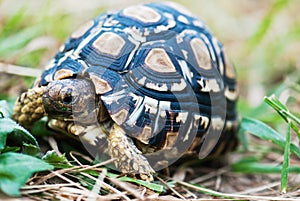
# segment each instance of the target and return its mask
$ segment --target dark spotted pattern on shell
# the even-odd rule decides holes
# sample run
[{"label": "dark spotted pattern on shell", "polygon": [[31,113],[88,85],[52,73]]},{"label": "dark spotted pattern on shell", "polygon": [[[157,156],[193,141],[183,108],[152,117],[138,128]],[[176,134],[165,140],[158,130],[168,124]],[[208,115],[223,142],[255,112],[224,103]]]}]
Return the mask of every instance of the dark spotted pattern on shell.
[{"label": "dark spotted pattern on shell", "polygon": [[[96,92],[101,98],[112,120],[123,127],[127,134],[135,139],[156,149],[165,149],[187,139],[194,140],[191,147],[199,150],[199,146],[208,133],[209,127],[213,130],[223,132],[220,142],[225,144],[229,141],[234,141],[237,124],[237,116],[235,108],[237,96],[235,73],[233,67],[226,56],[222,45],[212,34],[201,20],[179,6],[172,3],[152,3],[125,8],[117,12],[104,14],[87,23],[74,33],[61,48],[42,75],[40,85],[44,86],[52,81],[72,77],[86,77],[92,80],[95,86]],[[224,117],[212,113],[212,106],[221,113],[226,113]],[[225,99],[225,105],[217,104]]]}]

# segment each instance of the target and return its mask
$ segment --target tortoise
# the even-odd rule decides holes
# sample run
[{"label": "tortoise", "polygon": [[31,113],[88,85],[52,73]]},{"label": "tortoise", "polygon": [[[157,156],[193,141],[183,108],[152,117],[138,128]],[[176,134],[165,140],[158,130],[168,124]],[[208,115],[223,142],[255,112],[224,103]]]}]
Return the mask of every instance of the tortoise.
[{"label": "tortoise", "polygon": [[69,37],[46,67],[41,76],[37,79],[32,88],[20,95],[15,104],[13,118],[21,124],[28,127],[44,116],[48,116],[48,125],[51,129],[74,136],[86,144],[95,148],[98,155],[105,154],[114,159],[114,165],[120,172],[140,175],[143,180],[152,180],[155,172],[171,164],[182,156],[198,154],[198,158],[225,153],[233,149],[237,143],[237,137],[238,119],[236,109],[236,104],[238,96],[235,70],[228,58],[221,43],[209,30],[203,21],[182,6],[171,2],[133,5],[114,12],[108,12],[100,15],[82,26]]}]

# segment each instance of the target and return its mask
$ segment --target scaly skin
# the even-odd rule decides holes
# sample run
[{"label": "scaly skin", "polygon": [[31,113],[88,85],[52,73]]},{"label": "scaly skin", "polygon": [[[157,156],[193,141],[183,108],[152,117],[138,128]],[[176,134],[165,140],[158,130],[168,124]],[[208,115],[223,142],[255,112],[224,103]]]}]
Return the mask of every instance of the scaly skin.
[{"label": "scaly skin", "polygon": [[13,113],[12,118],[22,125],[26,127],[30,127],[33,123],[41,118],[46,115],[43,105],[42,100],[42,96],[46,88],[44,87],[35,87],[31,89],[30,89],[22,94],[21,95],[18,99],[15,104]]},{"label": "scaly skin", "polygon": [[116,124],[114,124],[112,128],[108,137],[109,149],[109,155],[113,158],[115,158],[115,165],[120,171],[124,173],[137,174],[144,180],[149,181],[153,180],[152,174],[155,172],[150,165],[146,158],[142,155],[141,151],[137,149],[130,138],[128,138],[125,132],[121,127]]}]

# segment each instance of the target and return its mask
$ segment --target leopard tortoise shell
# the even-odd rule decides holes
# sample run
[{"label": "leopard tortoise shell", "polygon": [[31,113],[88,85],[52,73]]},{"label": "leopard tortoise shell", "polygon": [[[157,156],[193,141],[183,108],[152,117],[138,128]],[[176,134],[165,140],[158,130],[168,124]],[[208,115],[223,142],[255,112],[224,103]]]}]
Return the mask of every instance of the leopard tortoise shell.
[{"label": "leopard tortoise shell", "polygon": [[235,72],[224,51],[222,45],[212,34],[201,19],[195,17],[187,10],[179,5],[169,2],[130,6],[116,12],[109,12],[101,15],[90,21],[73,33],[50,62],[32,88],[20,96],[16,103],[13,116],[20,124],[28,126],[47,114],[49,127],[55,130],[70,134],[77,137],[99,149],[98,154],[105,153],[110,157],[115,158],[114,165],[121,172],[139,174],[142,178],[151,180],[154,172],[174,162],[182,155],[197,153],[201,159],[209,154],[220,154],[232,149],[236,144],[237,140],[236,133],[238,125],[236,109],[237,92]]}]

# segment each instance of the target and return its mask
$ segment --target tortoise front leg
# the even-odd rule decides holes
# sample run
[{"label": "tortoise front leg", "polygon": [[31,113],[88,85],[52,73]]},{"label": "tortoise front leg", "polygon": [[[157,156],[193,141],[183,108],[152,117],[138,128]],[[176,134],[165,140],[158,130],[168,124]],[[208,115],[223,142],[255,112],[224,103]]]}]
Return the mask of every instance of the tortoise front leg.
[{"label": "tortoise front leg", "polygon": [[21,95],[17,100],[14,107],[12,118],[22,125],[26,127],[30,127],[33,123],[41,118],[45,115],[45,112],[42,101],[42,97],[45,90],[45,87],[35,87],[31,89],[30,89],[22,94]]},{"label": "tortoise front leg", "polygon": [[125,132],[121,127],[116,124],[115,123],[109,133],[108,140],[108,152],[111,157],[116,159],[114,162],[117,169],[118,168],[122,173],[137,174],[144,180],[152,181],[154,177],[151,175],[155,172],[147,160],[137,148],[134,144],[132,140],[127,136]]},{"label": "tortoise front leg", "polygon": [[148,162],[146,158],[142,155],[141,151],[137,149],[130,138],[128,137],[123,129],[115,123],[111,126],[112,122],[108,121],[102,123],[97,126],[96,125],[84,126],[79,125],[72,122],[67,122],[60,120],[55,119],[51,119],[48,124],[50,128],[57,131],[73,135],[81,138],[79,139],[90,145],[94,146],[96,153],[108,154],[111,158],[115,159],[114,164],[119,171],[123,173],[133,174],[137,174],[144,180],[148,181],[152,181],[153,179],[152,175],[154,171]]}]

